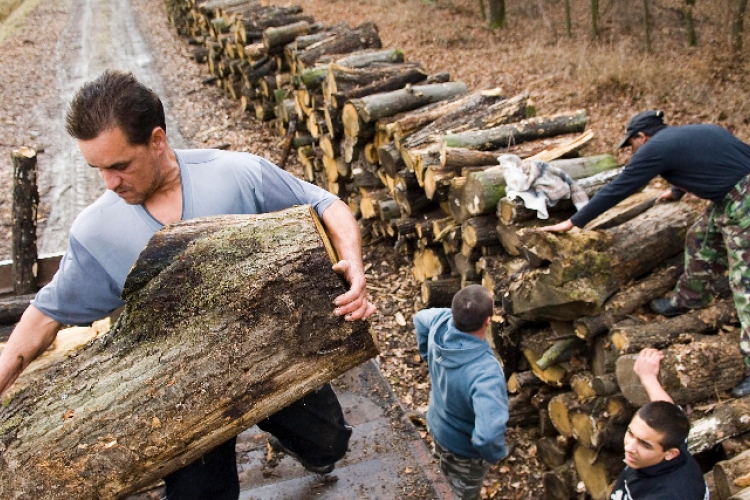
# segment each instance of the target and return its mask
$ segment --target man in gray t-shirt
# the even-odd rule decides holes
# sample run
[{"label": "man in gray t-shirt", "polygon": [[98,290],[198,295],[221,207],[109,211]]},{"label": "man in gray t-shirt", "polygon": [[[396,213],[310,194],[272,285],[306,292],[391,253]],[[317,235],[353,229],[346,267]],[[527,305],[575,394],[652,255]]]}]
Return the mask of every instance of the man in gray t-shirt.
[{"label": "man in gray t-shirt", "polygon": [[[7,390],[31,361],[47,349],[63,324],[86,324],[110,314],[123,303],[120,296],[128,271],[153,234],[169,223],[210,215],[264,213],[307,203],[317,211],[341,260],[332,267],[347,280],[351,288],[334,300],[334,313],[352,321],[369,318],[377,308],[367,300],[359,228],[347,205],[327,191],[298,179],[261,158],[250,154],[210,150],[173,150],[167,142],[164,112],[160,99],[128,73],[108,71],[82,87],[73,98],[66,119],[66,129],[75,139],[88,165],[99,170],[108,191],[78,216],[71,229],[69,247],[52,282],[39,292],[12,333],[0,357],[0,395]],[[261,428],[273,434],[275,446],[297,458],[309,471],[329,473],[346,451],[351,430],[345,423],[340,405],[328,384],[258,424]],[[236,500],[239,492],[233,439],[165,478],[167,499]]]}]

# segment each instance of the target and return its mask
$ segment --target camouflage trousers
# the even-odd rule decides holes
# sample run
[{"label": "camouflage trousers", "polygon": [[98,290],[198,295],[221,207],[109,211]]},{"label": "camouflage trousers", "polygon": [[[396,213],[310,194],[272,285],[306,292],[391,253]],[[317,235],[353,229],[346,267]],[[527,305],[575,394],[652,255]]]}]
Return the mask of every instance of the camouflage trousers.
[{"label": "camouflage trousers", "polygon": [[469,458],[454,454],[441,446],[433,437],[432,453],[438,459],[440,468],[447,478],[456,499],[461,500],[476,500],[480,499],[481,490],[483,482],[490,468],[490,463],[480,458]]},{"label": "camouflage trousers", "polygon": [[750,180],[750,174],[736,184],[720,203],[712,203],[686,234],[685,269],[675,288],[677,303],[694,307],[707,305],[716,286],[726,274],[732,292],[735,306],[741,326],[740,339],[740,348],[745,358],[745,365],[746,376],[750,374]]}]

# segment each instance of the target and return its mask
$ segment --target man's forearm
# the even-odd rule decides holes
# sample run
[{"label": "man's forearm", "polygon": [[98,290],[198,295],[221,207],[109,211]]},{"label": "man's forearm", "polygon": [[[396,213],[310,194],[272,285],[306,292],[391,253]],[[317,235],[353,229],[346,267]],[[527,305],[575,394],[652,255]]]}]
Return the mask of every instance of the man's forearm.
[{"label": "man's forearm", "polygon": [[14,329],[0,356],[0,394],[4,393],[13,383],[28,365],[48,348],[54,340],[58,331],[62,327],[60,323],[50,318],[33,306],[29,306]]}]

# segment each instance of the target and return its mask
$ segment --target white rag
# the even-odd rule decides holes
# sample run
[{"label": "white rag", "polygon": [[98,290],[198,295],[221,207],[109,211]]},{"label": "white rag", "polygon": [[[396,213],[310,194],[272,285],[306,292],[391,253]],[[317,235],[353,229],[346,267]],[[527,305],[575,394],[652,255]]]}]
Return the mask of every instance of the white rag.
[{"label": "white rag", "polygon": [[538,219],[549,219],[547,207],[555,206],[560,199],[571,199],[578,211],[588,202],[588,197],[583,189],[564,171],[545,162],[534,160],[522,160],[516,155],[507,154],[497,157],[498,161],[503,170],[506,183],[506,196],[510,198],[520,198],[527,208],[536,210]]}]

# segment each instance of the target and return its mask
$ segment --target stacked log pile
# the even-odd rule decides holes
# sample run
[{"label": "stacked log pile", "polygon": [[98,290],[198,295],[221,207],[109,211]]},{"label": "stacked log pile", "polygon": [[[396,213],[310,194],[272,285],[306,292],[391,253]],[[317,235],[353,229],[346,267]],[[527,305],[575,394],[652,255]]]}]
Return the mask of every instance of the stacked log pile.
[{"label": "stacked log pile", "polygon": [[504,178],[496,157],[506,153],[548,162],[569,174],[591,197],[621,170],[610,155],[581,156],[580,150],[592,136],[584,110],[538,115],[527,94],[507,96],[500,89],[471,90],[445,73],[429,74],[421,63],[409,61],[401,50],[384,48],[375,24],[323,26],[303,14],[301,7],[263,7],[255,0],[167,0],[170,17],[178,31],[195,43],[196,61],[205,64],[211,79],[255,119],[273,121],[279,134],[286,137],[285,155],[294,147],[306,178],[347,200],[365,236],[390,242],[411,259],[414,278],[421,284],[419,307],[446,306],[460,287],[477,282],[494,291],[502,317],[493,324],[492,345],[503,360],[511,394],[511,424],[540,426],[539,457],[551,469],[544,479],[549,498],[574,498],[580,481],[593,499],[607,498],[607,490],[621,469],[624,429],[645,395],[631,371],[634,358],[642,347],[657,347],[665,353],[661,376],[664,387],[691,412],[693,431],[690,440],[692,453],[723,447],[726,459],[738,454],[727,444],[750,430],[749,400],[730,400],[727,392],[743,375],[733,303],[721,298],[705,309],[667,320],[646,312],[643,305],[672,289],[680,273],[684,235],[701,210],[690,203],[656,204],[653,189],[635,195],[589,224],[584,230],[552,235],[536,228],[567,218],[576,210],[568,199],[549,209],[550,220],[541,220],[518,200],[506,196]]}]

